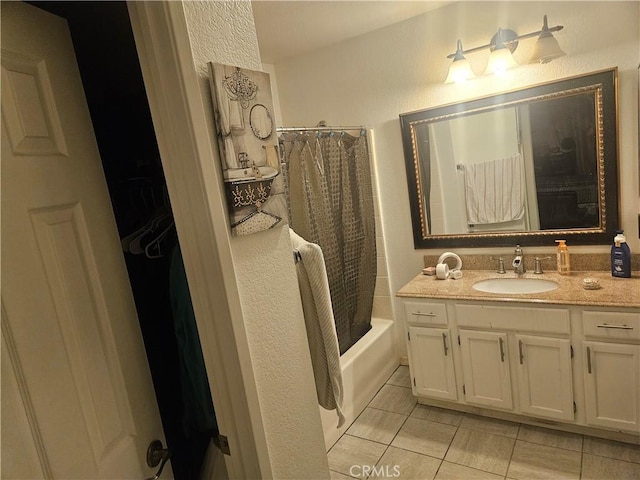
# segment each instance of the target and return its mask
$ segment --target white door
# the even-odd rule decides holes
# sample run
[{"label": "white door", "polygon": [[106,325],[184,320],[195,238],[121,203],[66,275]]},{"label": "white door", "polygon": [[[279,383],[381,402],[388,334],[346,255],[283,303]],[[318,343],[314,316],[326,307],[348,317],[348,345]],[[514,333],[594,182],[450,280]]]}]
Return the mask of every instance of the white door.
[{"label": "white door", "polygon": [[68,29],[64,20],[20,2],[3,2],[2,9],[2,328],[2,478],[144,479],[155,472],[145,464],[147,445],[154,439],[164,440],[156,401],[107,189]]},{"label": "white door", "polygon": [[511,388],[509,362],[507,355],[507,337],[505,333],[460,330],[460,334],[465,393],[465,398],[468,403],[505,409],[512,409],[513,405]]},{"label": "white door", "polygon": [[425,328],[411,326],[409,333],[410,368],[414,386],[415,394],[441,399],[457,400],[455,376],[450,336],[448,329]]},{"label": "white door", "polygon": [[636,433],[640,432],[640,346],[636,345],[594,342],[585,342],[585,373],[586,407],[587,423],[591,425],[617,429]]},{"label": "white door", "polygon": [[516,335],[515,339],[518,344],[519,358],[517,366],[519,399],[521,411],[528,414],[550,418],[572,421],[574,417],[573,402],[571,359],[571,347],[568,339],[562,339],[523,335]]}]

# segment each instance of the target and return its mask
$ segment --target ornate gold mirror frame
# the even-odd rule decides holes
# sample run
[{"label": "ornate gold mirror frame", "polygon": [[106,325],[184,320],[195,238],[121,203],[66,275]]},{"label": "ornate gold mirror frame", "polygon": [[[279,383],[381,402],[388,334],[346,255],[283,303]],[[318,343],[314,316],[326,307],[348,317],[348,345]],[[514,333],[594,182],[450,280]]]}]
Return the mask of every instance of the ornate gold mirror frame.
[{"label": "ornate gold mirror frame", "polygon": [[[400,119],[408,183],[415,248],[495,246],[528,245],[553,245],[553,239],[564,238],[571,244],[609,244],[618,226],[618,160],[617,137],[617,68],[607,70],[570,78],[500,94],[400,115]],[[598,205],[597,220],[587,228],[553,228],[537,230],[507,231],[487,231],[470,233],[430,234],[428,187],[424,189],[430,148],[423,148],[419,154],[417,140],[420,130],[423,143],[429,143],[427,130],[429,124],[508,107],[515,107],[557,98],[561,98],[581,94],[592,94],[594,99],[595,151],[597,179],[597,201]]]}]

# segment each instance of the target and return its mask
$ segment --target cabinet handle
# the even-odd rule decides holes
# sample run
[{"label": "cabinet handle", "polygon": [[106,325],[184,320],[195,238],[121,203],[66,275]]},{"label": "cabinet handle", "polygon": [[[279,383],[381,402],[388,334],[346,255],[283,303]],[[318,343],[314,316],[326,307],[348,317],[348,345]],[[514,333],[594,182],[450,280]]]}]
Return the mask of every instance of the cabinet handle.
[{"label": "cabinet handle", "polygon": [[523,349],[523,344],[522,340],[519,340],[519,352],[520,364],[523,364],[524,362]]},{"label": "cabinet handle", "polygon": [[592,372],[591,352],[590,347],[589,346],[588,348],[587,346],[587,361],[588,373],[591,374]]},{"label": "cabinet handle", "polygon": [[419,311],[417,312],[412,312],[412,315],[419,316],[425,316],[432,317],[436,317],[436,314],[434,313],[424,313]]},{"label": "cabinet handle", "polygon": [[443,344],[444,350],[444,355],[447,356],[448,354],[448,349],[446,339],[447,338],[446,333],[442,333]]},{"label": "cabinet handle", "polygon": [[621,325],[612,325],[604,323],[605,324],[601,324],[597,325],[597,328],[601,328],[618,329],[629,330],[633,330],[633,327],[629,326],[625,324]]},{"label": "cabinet handle", "polygon": [[503,338],[499,338],[499,344],[500,350],[501,362],[504,362],[504,358],[505,354],[504,353]]}]

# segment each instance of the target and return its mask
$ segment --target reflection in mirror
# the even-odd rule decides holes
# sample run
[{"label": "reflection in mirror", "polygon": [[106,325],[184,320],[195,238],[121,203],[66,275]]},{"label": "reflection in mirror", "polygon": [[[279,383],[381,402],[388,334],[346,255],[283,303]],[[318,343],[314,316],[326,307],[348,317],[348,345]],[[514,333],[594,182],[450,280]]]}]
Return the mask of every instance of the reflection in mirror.
[{"label": "reflection in mirror", "polygon": [[592,244],[607,243],[617,224],[617,168],[615,83],[617,73],[615,69],[462,103],[400,115],[405,153],[416,248],[448,246],[510,245],[516,242],[524,245],[549,244],[549,236],[566,238],[572,243]]}]

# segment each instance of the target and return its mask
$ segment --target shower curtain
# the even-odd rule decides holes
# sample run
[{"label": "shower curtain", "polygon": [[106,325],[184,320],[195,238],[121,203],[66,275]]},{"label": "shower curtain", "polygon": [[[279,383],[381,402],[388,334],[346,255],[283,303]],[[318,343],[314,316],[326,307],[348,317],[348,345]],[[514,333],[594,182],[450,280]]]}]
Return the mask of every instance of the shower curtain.
[{"label": "shower curtain", "polygon": [[376,273],[376,255],[374,213],[369,155],[365,130],[358,136],[329,132],[321,134],[311,131],[304,133],[285,133],[280,136],[280,144],[287,184],[287,199],[290,212],[290,224],[294,231],[307,240],[320,246],[325,260],[340,351],[341,355],[370,329]]}]

